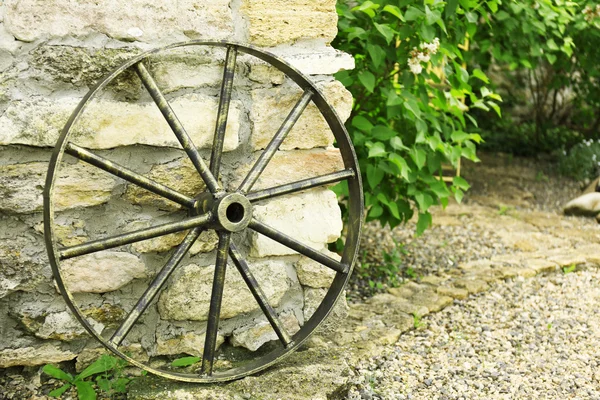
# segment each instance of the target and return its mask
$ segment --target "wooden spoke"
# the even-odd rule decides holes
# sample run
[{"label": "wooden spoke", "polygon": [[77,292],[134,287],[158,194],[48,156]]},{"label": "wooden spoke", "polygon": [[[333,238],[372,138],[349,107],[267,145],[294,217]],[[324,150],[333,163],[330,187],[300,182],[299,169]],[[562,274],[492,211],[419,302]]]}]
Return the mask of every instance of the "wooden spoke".
[{"label": "wooden spoke", "polygon": [[66,147],[65,152],[81,160],[97,167],[105,171],[128,181],[186,207],[193,208],[195,204],[195,200],[176,191],[168,187],[143,176],[129,169],[98,155],[91,152],[72,143],[68,143]]},{"label": "wooden spoke", "polygon": [[245,197],[252,202],[292,193],[336,182],[355,177],[356,175],[354,171],[349,169],[332,173],[287,184],[282,185],[275,187],[250,193]]},{"label": "wooden spoke", "polygon": [[214,177],[218,177],[219,173],[228,117],[232,92],[237,54],[237,48],[233,47],[228,47],[222,84],[220,94],[220,99],[219,106],[211,156],[210,170]]},{"label": "wooden spoke", "polygon": [[249,225],[250,228],[280,243],[285,246],[294,250],[301,254],[314,260],[336,271],[344,274],[348,272],[349,266],[341,263],[307,246],[285,234],[253,218]]},{"label": "wooden spoke", "polygon": [[147,70],[143,63],[141,62],[134,65],[141,80],[155,102],[193,164],[209,189],[212,193],[219,192],[221,189],[217,181],[200,155],[186,131],[157,85],[154,79]]},{"label": "wooden spoke", "polygon": [[227,262],[227,256],[231,235],[230,233],[219,232],[219,243],[217,251],[217,255],[209,312],[203,357],[201,371],[204,375],[212,375],[217,338],[218,328],[220,318],[220,314],[225,278]]},{"label": "wooden spoke", "polygon": [[119,327],[110,339],[110,343],[116,346],[119,346],[131,329],[159,292],[178,265],[202,232],[202,228],[196,227],[189,232],[182,243],[178,246],[176,250],[164,267],[160,271],[146,290],[133,309],[128,315],[123,323]]},{"label": "wooden spoke", "polygon": [[164,224],[123,234],[64,248],[59,250],[59,259],[63,260],[129,244],[185,230],[197,227],[202,227],[211,221],[212,217],[212,213],[210,212],[205,214],[187,219],[179,222],[169,223]]},{"label": "wooden spoke", "polygon": [[278,337],[284,346],[290,346],[291,340],[282,323],[278,317],[274,309],[270,305],[265,294],[260,287],[241,254],[233,243],[230,243],[229,253],[233,261],[249,289],[273,328]]}]

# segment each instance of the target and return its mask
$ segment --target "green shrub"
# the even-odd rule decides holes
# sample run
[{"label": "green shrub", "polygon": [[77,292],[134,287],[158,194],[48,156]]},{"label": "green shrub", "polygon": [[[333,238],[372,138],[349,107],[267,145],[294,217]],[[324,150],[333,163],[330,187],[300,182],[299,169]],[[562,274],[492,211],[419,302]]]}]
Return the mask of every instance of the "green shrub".
[{"label": "green shrub", "polygon": [[495,89],[503,96],[504,102],[502,109],[504,114],[509,114],[511,120],[490,119],[482,122],[482,135],[493,149],[527,155],[543,152],[552,152],[562,148],[568,149],[582,140],[600,138],[600,6],[585,0],[513,0],[502,2],[494,15],[490,16],[490,23],[481,26],[473,42],[473,62],[478,63],[490,76]]},{"label": "green shrub", "polygon": [[600,175],[600,141],[594,141],[590,139],[578,144],[570,149],[569,152],[564,152],[559,162],[559,169],[562,174],[581,181],[588,179],[594,179]]},{"label": "green shrub", "polygon": [[[471,132],[478,124],[469,111],[475,108],[500,111],[498,104],[501,99],[486,86],[489,82],[488,77],[479,69],[466,63],[469,58],[465,49],[468,41],[498,8],[498,1],[459,0],[414,2],[405,0],[377,0],[354,2],[338,1],[339,32],[333,46],[353,55],[357,64],[355,70],[339,72],[336,76],[352,93],[355,100],[352,113],[347,126],[356,149],[365,185],[365,199],[368,220],[378,220],[393,227],[411,218],[416,209],[418,216],[417,233],[423,232],[431,223],[429,207],[435,204],[446,205],[451,195],[460,201],[469,186],[464,179],[457,177],[449,188],[441,179],[441,163],[449,163],[456,167],[461,156],[477,162],[476,145],[481,142],[481,137]],[[339,194],[344,194],[343,186],[338,186]]]}]

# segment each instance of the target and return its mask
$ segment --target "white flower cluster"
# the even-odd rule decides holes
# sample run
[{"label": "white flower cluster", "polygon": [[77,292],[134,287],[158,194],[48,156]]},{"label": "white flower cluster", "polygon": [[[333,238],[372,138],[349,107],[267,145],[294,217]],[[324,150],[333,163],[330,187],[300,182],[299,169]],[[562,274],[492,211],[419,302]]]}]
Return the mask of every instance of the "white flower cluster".
[{"label": "white flower cluster", "polygon": [[583,9],[584,17],[586,21],[590,22],[594,19],[600,17],[600,4],[596,4],[595,9],[588,5]]},{"label": "white flower cluster", "polygon": [[431,43],[421,43],[418,50],[415,46],[410,53],[411,58],[408,60],[408,65],[411,71],[415,74],[420,74],[423,69],[421,62],[425,63],[429,62],[432,54],[436,54],[439,48],[440,43],[439,38],[436,37]]}]

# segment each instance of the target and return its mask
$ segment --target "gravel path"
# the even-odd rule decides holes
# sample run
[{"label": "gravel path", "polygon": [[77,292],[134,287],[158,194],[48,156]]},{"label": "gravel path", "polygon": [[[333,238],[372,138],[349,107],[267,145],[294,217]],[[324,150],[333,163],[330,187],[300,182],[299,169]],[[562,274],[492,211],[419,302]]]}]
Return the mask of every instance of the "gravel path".
[{"label": "gravel path", "polygon": [[600,270],[593,269],[564,274],[553,274],[526,279],[520,278],[494,285],[489,292],[460,301],[438,313],[423,318],[418,329],[403,335],[395,346],[390,346],[385,356],[374,358],[356,367],[355,387],[350,391],[349,399],[580,399],[600,399]]}]

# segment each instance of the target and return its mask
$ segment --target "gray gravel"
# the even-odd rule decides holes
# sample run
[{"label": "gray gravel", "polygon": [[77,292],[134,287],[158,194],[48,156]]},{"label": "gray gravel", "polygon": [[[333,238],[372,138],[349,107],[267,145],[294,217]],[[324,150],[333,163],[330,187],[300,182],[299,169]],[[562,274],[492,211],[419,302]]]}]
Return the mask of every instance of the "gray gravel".
[{"label": "gray gravel", "polygon": [[484,294],[460,301],[440,312],[424,318],[419,328],[401,336],[399,343],[386,350],[386,355],[363,362],[356,369],[355,385],[350,391],[348,399],[583,399],[600,399],[600,271],[595,269],[565,274],[556,274],[526,279],[522,278],[497,284]]}]

